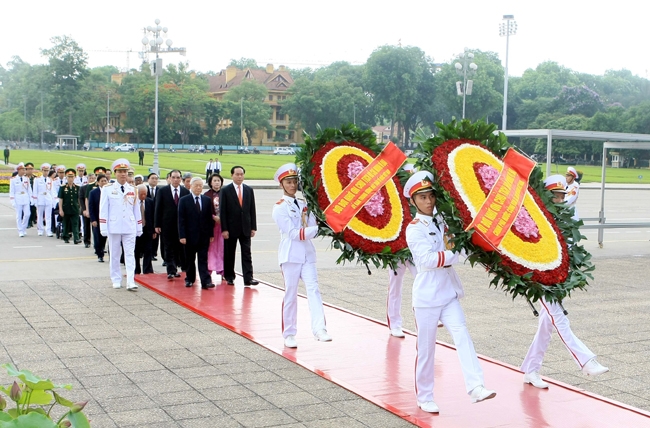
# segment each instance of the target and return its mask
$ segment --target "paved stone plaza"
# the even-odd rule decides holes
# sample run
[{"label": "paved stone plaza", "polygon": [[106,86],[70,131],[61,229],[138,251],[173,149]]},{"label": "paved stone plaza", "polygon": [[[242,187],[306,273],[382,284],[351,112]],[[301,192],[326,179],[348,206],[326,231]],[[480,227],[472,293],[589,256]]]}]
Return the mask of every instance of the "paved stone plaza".
[{"label": "paved stone plaza", "polygon": [[[59,383],[70,383],[75,387],[67,395],[76,400],[90,400],[86,410],[95,427],[153,426],[158,427],[300,426],[315,427],[390,427],[410,424],[332,383],[142,287],[137,293],[111,289],[107,264],[98,264],[92,250],[37,235],[35,229],[29,229],[27,238],[18,238],[13,213],[8,198],[0,196],[0,312],[2,316],[0,363],[9,362]],[[599,361],[612,371],[593,380],[582,376],[555,334],[541,374],[650,412],[650,316],[646,310],[650,305],[650,234],[648,229],[606,231],[604,249],[597,248],[595,231],[585,231],[587,248],[593,253],[596,266],[595,279],[587,292],[577,292],[565,303],[574,332],[598,355]],[[516,366],[521,363],[538,324],[524,300],[512,300],[500,291],[488,288],[489,277],[477,267],[461,266],[457,268],[466,287],[466,297],[462,302],[478,353]],[[362,267],[333,265],[338,254],[324,242],[318,242],[320,283],[324,301],[384,321],[388,273],[374,270],[370,277]],[[270,215],[273,204],[280,196],[278,191],[257,189],[258,234],[253,243],[255,274],[263,280],[282,285],[275,252],[279,237]],[[607,194],[609,220],[650,218],[650,190],[622,190]],[[596,217],[601,193],[584,189],[579,204],[583,217]],[[410,303],[410,276],[406,276],[402,311],[407,329],[415,330]],[[309,332],[298,332],[298,340],[309,340]],[[438,339],[449,342],[449,335],[443,330]],[[8,383],[7,375],[0,373],[0,383]],[[334,339],[346,331],[330,331]],[[278,317],[278,343],[282,341]],[[161,273],[160,260],[154,268]]]}]

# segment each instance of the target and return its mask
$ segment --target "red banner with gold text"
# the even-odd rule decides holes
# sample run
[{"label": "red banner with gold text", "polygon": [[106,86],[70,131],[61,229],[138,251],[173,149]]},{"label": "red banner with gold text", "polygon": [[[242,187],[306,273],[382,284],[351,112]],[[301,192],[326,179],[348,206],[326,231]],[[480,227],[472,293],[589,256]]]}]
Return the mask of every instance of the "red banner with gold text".
[{"label": "red banner with gold text", "polygon": [[477,233],[496,249],[499,245],[514,222],[522,206],[528,185],[529,176],[537,163],[510,148],[503,159],[504,165],[499,177],[473,221],[465,230],[474,228]]},{"label": "red banner with gold text", "polygon": [[324,211],[327,222],[334,232],[339,233],[345,229],[348,224],[361,209],[368,200],[374,196],[397,172],[407,157],[394,143],[390,142],[379,155],[362,170],[343,190],[340,195],[336,197]]}]

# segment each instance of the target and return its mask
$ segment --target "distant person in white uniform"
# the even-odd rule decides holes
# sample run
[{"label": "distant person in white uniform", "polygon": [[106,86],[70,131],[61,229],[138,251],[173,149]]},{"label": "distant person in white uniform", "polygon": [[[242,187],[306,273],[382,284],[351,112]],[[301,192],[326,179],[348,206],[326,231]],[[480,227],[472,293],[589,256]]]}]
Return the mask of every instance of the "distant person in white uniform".
[{"label": "distant person in white uniform", "polygon": [[135,238],[143,234],[141,212],[137,203],[136,189],[127,183],[127,177],[130,166],[129,160],[119,159],[113,162],[111,169],[115,172],[116,181],[103,187],[101,193],[99,211],[100,234],[108,238],[110,255],[110,272],[113,288],[121,288],[121,281],[122,277],[120,265],[121,244],[123,247],[127,281],[127,291],[138,291],[134,280],[135,264]]},{"label": "distant person in white uniform", "polygon": [[[411,275],[415,278],[417,274],[417,270],[410,260],[405,263],[398,263],[395,270],[389,268],[389,284],[387,298],[387,322],[391,336],[401,338],[406,337],[402,330],[403,322],[401,312],[403,282],[405,273],[407,269],[411,272]],[[410,174],[418,172],[413,163],[403,165],[403,169]]]},{"label": "distant person in white uniform", "polygon": [[52,193],[53,183],[52,179],[48,177],[50,170],[50,164],[44,162],[41,166],[42,176],[34,179],[33,192],[36,197],[37,215],[37,222],[38,236],[42,236],[46,232],[48,237],[52,237],[51,227],[50,223],[54,197]]},{"label": "distant person in white uniform", "polygon": [[[535,387],[544,389],[549,387],[548,383],[542,380],[539,374],[545,353],[549,345],[554,328],[573,359],[585,375],[594,376],[608,372],[608,368],[601,365],[596,359],[596,355],[579,340],[571,330],[569,321],[560,304],[548,302],[543,298],[540,299],[541,307],[539,313],[539,322],[537,331],[526,356],[522,364],[521,369],[524,374],[524,383],[530,384]],[[546,189],[553,192],[553,203],[562,203],[565,198],[567,182],[562,175],[551,175],[544,182]]]},{"label": "distant person in white uniform", "polygon": [[297,348],[297,343],[295,337],[297,333],[297,297],[299,280],[302,279],[305,285],[311,317],[311,325],[314,338],[319,341],[327,342],[333,340],[327,332],[322,299],[318,285],[315,248],[311,240],[318,234],[318,227],[315,217],[308,211],[306,203],[302,200],[295,198],[298,186],[298,170],[295,164],[290,163],[281,166],[275,174],[274,178],[283,190],[283,197],[274,205],[272,217],[280,230],[281,236],[278,253],[279,262],[283,275],[285,286],[285,293],[282,310],[282,325],[284,341],[284,345],[289,348]]},{"label": "distant person in white uniform", "polygon": [[569,206],[574,208],[574,214],[572,217],[575,221],[580,220],[576,204],[579,196],[580,186],[578,181],[579,175],[576,169],[572,167],[568,167],[565,176],[567,185],[566,188],[566,194],[564,198],[564,202]]},{"label": "distant person in white uniform", "polygon": [[25,174],[26,170],[23,162],[20,162],[17,166],[17,175],[10,180],[10,187],[9,191],[10,201],[16,212],[16,219],[17,229],[20,237],[25,237],[30,214],[30,206],[36,202],[32,198],[32,188],[29,179]]},{"label": "distant person in white uniform", "polygon": [[459,254],[446,248],[446,224],[435,208],[436,199],[432,188],[433,176],[430,172],[422,171],[413,174],[404,187],[404,196],[408,198],[417,211],[415,218],[406,228],[406,240],[418,272],[413,287],[413,306],[417,329],[417,352],[415,377],[417,404],[425,412],[438,413],[439,409],[434,400],[434,362],[438,321],[442,321],[452,337],[456,347],[465,382],[465,387],[473,403],[496,397],[496,392],[485,388],[483,374],[470,336],[467,329],[464,314],[458,299],[465,295],[459,278],[452,266],[459,261]]}]

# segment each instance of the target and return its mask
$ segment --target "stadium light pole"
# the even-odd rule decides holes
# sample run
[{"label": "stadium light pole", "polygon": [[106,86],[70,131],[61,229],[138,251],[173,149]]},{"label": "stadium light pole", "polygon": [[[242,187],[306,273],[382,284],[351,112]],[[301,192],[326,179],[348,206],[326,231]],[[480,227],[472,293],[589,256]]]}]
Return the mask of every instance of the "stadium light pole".
[{"label": "stadium light pole", "polygon": [[[147,26],[145,29],[145,35],[142,40],[142,44],[151,52],[155,52],[156,57],[152,64],[151,72],[155,77],[155,107],[154,130],[154,149],[153,172],[159,175],[158,125],[158,96],[159,78],[162,74],[162,59],[158,58],[160,53],[179,53],[184,56],[186,53],[186,48],[172,48],[173,41],[167,37],[168,28],[160,26],[160,19],[155,19],[155,26]],[[163,43],[168,47],[162,47]]]},{"label": "stadium light pole", "polygon": [[506,48],[504,82],[503,110],[502,119],[502,129],[504,132],[507,128],[507,111],[508,89],[508,65],[509,43],[509,35],[516,35],[517,24],[514,20],[514,15],[503,15],[503,21],[499,27],[499,34],[506,37]]},{"label": "stadium light pole", "polygon": [[457,73],[463,77],[462,87],[460,82],[456,82],[457,90],[458,95],[463,97],[462,119],[465,119],[466,105],[466,95],[471,95],[473,83],[473,81],[467,79],[469,74],[470,77],[476,73],[478,66],[472,61],[475,55],[466,48],[460,60],[463,62],[456,62],[454,66]]}]

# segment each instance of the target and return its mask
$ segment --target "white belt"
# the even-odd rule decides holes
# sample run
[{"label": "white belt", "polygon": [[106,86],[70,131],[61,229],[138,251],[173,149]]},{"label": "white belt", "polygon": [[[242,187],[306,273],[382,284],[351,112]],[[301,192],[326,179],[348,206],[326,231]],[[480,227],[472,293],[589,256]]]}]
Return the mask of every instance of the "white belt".
[{"label": "white belt", "polygon": [[435,271],[443,268],[446,269],[451,267],[451,265],[448,265],[441,268],[435,267],[436,268],[418,266],[417,269],[417,271],[418,273],[422,272],[426,272]]}]

